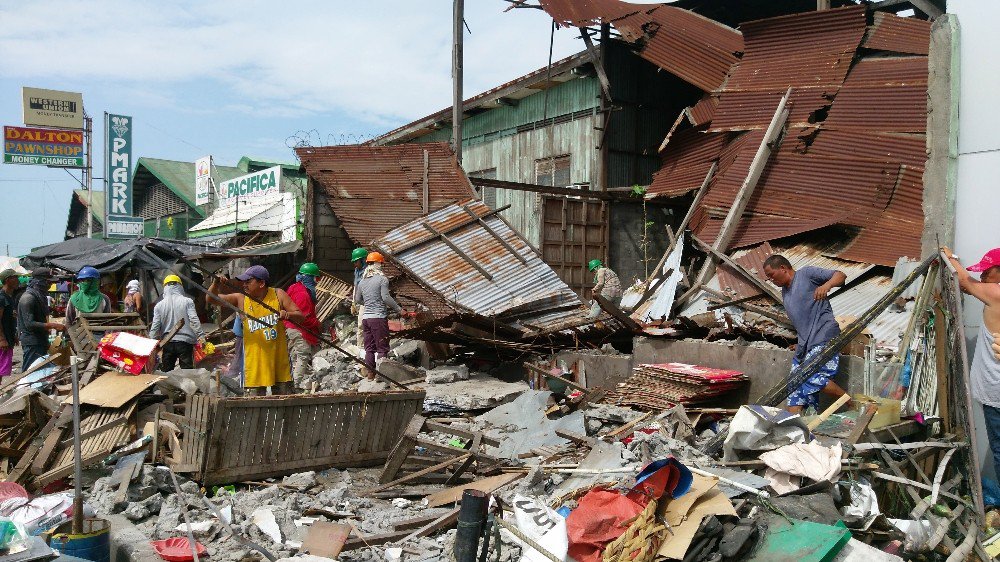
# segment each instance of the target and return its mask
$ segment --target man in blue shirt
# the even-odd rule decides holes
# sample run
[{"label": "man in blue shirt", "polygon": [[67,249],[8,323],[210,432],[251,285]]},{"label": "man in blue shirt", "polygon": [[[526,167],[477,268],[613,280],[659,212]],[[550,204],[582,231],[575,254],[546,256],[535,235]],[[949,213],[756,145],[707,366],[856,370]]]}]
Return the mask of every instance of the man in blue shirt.
[{"label": "man in blue shirt", "polygon": [[[795,270],[784,256],[773,254],[765,260],[763,266],[765,276],[773,283],[782,289],[782,299],[785,310],[797,333],[798,339],[792,365],[792,371],[816,355],[834,338],[841,333],[828,299],[829,292],[832,288],[845,285],[846,276],[843,272],[808,266]],[[798,388],[789,388],[788,411],[792,413],[800,413],[807,407],[818,409],[820,392],[838,398],[846,392],[831,379],[836,375],[839,365],[839,353],[826,363]]]}]

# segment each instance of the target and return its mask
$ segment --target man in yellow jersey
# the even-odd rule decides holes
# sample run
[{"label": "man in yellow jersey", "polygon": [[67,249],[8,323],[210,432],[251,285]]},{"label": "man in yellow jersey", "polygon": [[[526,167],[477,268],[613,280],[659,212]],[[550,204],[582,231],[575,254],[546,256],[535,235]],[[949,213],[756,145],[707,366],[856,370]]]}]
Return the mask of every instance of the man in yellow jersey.
[{"label": "man in yellow jersey", "polygon": [[284,323],[280,320],[288,320],[300,323],[304,321],[303,315],[284,290],[268,287],[269,271],[260,264],[250,267],[235,279],[243,283],[243,293],[218,294],[219,279],[214,280],[209,291],[242,311],[242,319],[244,353],[243,386],[250,395],[265,395],[267,386],[272,388],[272,394],[289,394],[293,392],[292,378]]}]

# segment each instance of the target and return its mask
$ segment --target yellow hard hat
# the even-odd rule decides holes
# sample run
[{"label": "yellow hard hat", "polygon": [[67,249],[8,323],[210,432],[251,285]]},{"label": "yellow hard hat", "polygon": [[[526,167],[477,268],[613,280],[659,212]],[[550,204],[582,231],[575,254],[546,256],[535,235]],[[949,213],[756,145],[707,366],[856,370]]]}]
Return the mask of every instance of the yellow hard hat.
[{"label": "yellow hard hat", "polygon": [[176,283],[181,284],[181,280],[179,276],[171,274],[171,275],[166,276],[163,281],[163,284],[166,285],[170,283]]}]

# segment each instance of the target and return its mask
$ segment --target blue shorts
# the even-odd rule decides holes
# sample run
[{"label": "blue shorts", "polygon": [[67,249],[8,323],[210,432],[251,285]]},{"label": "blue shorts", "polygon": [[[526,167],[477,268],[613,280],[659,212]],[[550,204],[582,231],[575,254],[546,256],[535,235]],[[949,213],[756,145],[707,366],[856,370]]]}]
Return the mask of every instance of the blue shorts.
[{"label": "blue shorts", "polygon": [[[789,386],[790,394],[788,400],[789,406],[813,407],[818,409],[820,392],[837,373],[839,366],[839,353],[823,365],[796,389]],[[820,353],[824,346],[814,346],[807,354],[804,363],[808,363],[811,358]],[[799,367],[800,362],[793,358],[792,367],[793,372]]]}]

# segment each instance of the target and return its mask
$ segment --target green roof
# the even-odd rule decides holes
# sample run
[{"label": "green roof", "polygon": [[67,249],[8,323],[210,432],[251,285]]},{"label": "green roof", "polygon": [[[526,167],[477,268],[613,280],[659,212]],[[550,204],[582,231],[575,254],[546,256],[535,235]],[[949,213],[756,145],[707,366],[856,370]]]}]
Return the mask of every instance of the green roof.
[{"label": "green roof", "polygon": [[[103,225],[105,221],[105,195],[104,191],[95,191],[92,191],[92,200],[93,204],[91,211],[94,217]],[[86,208],[88,199],[88,190],[80,189],[74,189],[74,197]]]},{"label": "green roof", "polygon": [[238,163],[237,167],[242,170],[249,171],[254,167],[256,171],[272,167],[279,166],[284,170],[289,172],[300,173],[301,168],[299,163],[295,162],[287,162],[243,156]]},{"label": "green roof", "polygon": [[[144,190],[158,183],[162,183],[178,196],[191,208],[201,214],[195,203],[195,163],[140,157],[137,162],[133,177],[133,187],[135,191]],[[226,181],[247,173],[236,167],[213,165],[212,175],[216,182]]]}]

